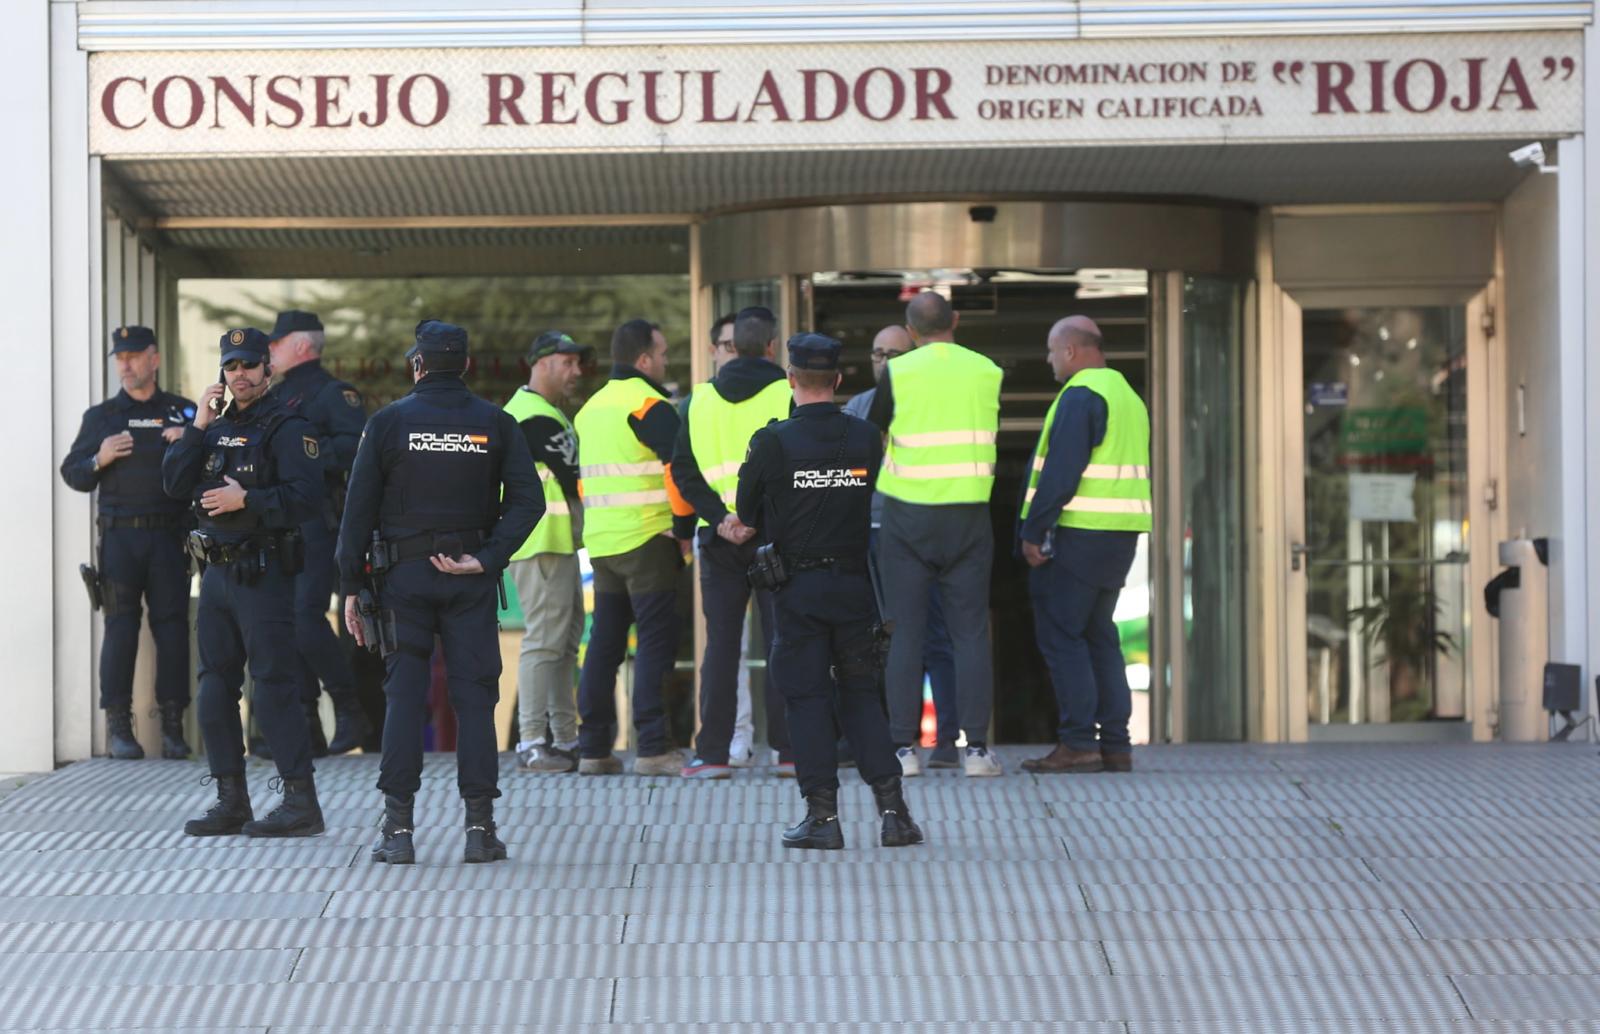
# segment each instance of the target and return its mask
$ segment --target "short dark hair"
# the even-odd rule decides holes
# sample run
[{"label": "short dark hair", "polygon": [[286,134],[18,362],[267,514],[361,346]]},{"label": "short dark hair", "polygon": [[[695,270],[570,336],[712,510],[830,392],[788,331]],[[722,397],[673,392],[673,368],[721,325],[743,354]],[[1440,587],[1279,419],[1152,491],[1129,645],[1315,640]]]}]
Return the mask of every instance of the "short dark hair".
[{"label": "short dark hair", "polygon": [[769,343],[775,340],[777,333],[777,319],[770,309],[763,306],[751,306],[738,311],[735,324],[735,348],[739,355],[746,357],[762,357]]},{"label": "short dark hair", "polygon": [[734,323],[736,319],[736,315],[732,313],[728,313],[719,317],[712,325],[710,329],[709,336],[711,342],[715,347],[718,343],[722,328]]},{"label": "short dark hair", "polygon": [[793,376],[797,387],[810,391],[830,390],[836,388],[840,375],[840,371],[833,369],[822,370],[802,369],[790,366],[788,372]]},{"label": "short dark hair", "polygon": [[916,295],[906,307],[906,324],[920,336],[926,337],[953,329],[955,319],[953,310],[948,300],[935,291],[923,291]]},{"label": "short dark hair", "polygon": [[611,351],[613,362],[620,366],[629,366],[634,364],[639,357],[649,352],[653,344],[653,334],[660,328],[655,324],[642,318],[636,318],[625,322],[616,328],[611,338]]}]

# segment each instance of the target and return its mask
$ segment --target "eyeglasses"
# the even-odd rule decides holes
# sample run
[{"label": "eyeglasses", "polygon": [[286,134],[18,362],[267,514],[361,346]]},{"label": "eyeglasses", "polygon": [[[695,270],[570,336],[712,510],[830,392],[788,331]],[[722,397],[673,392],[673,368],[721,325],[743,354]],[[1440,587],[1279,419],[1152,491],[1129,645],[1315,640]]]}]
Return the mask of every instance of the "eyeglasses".
[{"label": "eyeglasses", "polygon": [[872,348],[871,353],[872,359],[886,361],[895,357],[905,354],[904,350],[891,350],[876,348]]},{"label": "eyeglasses", "polygon": [[222,365],[222,369],[226,372],[234,372],[241,368],[247,371],[252,371],[263,365],[258,361],[247,361],[235,359],[226,362]]}]

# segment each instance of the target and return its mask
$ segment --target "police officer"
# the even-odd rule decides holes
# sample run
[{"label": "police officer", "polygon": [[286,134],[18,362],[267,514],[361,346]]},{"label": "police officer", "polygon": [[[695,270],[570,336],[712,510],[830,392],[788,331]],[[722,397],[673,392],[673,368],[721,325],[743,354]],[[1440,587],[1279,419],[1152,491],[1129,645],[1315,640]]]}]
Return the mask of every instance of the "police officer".
[{"label": "police officer", "polygon": [[393,618],[398,648],[386,657],[388,707],[378,784],[386,802],[381,837],[371,854],[374,862],[413,863],[413,803],[421,782],[424,725],[435,635],[441,640],[452,706],[458,720],[458,786],[466,807],[466,862],[491,862],[508,857],[492,821],[498,771],[494,715],[501,669],[496,606],[502,571],[544,512],[537,473],[525,439],[513,415],[470,393],[463,379],[468,366],[468,336],[464,328],[430,319],[417,325],[414,347],[406,354],[415,382],[412,392],[375,413],[362,437],[353,469],[336,554],[350,633],[365,644],[356,601],[370,550],[383,549],[388,566],[379,603]]},{"label": "police officer", "polygon": [[[298,528],[320,510],[324,488],[313,427],[268,394],[270,374],[268,338],[253,327],[226,332],[221,339],[222,375],[234,401],[223,410],[224,383],[211,384],[202,395],[195,420],[168,449],[162,461],[163,483],[170,496],[192,499],[200,529],[189,536],[190,552],[205,564],[198,607],[200,726],[218,800],[203,816],[184,825],[190,836],[246,835],[256,837],[313,836],[325,830],[313,782],[311,751],[299,695],[296,653],[284,647],[293,641],[294,580],[302,561]],[[254,820],[246,783],[239,706],[247,662],[253,684],[253,710],[273,755],[281,780],[283,800],[264,820]]]},{"label": "police officer", "polygon": [[844,847],[837,809],[836,730],[842,730],[854,751],[861,776],[871,786],[882,820],[880,842],[884,847],[921,844],[924,835],[911,818],[902,793],[901,774],[878,693],[878,667],[874,629],[878,617],[867,565],[871,494],[884,450],[878,432],[869,423],[842,413],[832,400],[839,383],[839,340],[807,332],[789,339],[789,380],[796,407],[791,418],[756,431],[739,474],[736,511],[743,530],[734,527],[720,533],[735,540],[757,529],[780,557],[789,579],[775,594],[777,637],[770,664],[785,674],[781,682],[801,793],[808,804],[806,817],[782,835],[785,848],[836,849]]},{"label": "police officer", "polygon": [[111,355],[123,386],[116,396],[85,411],[78,435],[59,469],[66,484],[83,493],[98,488],[99,582],[106,622],[100,662],[100,706],[106,712],[109,753],[115,759],[139,759],[145,755],[132,729],[132,679],[142,617],[141,598],[148,607],[157,654],[155,693],[160,708],[163,758],[188,757],[182,720],[189,701],[188,564],[183,545],[187,507],[163,491],[160,468],[163,453],[195,416],[195,403],[156,386],[160,355],[154,334],[148,327],[119,327],[111,333]]},{"label": "police officer", "polygon": [[[739,466],[755,430],[788,417],[793,402],[783,369],[771,360],[776,350],[777,319],[768,308],[756,306],[740,310],[733,323],[736,357],[723,362],[714,379],[697,386],[685,406],[671,461],[676,487],[698,515],[699,575],[707,638],[700,675],[700,726],[694,758],[681,770],[684,778],[731,778],[730,748],[735,728],[739,661],[751,588],[746,576],[756,547],[753,541],[738,542],[718,532],[739,526],[733,511]],[[775,666],[767,667],[768,743],[779,752],[777,775],[793,777],[794,770]],[[771,592],[759,590],[755,593],[768,655],[774,628]]]},{"label": "police officer", "polygon": [[[271,392],[291,411],[310,421],[314,429],[326,487],[322,512],[301,527],[305,548],[305,568],[295,580],[295,645],[301,656],[302,692],[314,756],[345,753],[360,746],[370,727],[357,699],[351,664],[325,616],[335,580],[335,539],[347,481],[365,419],[361,396],[353,386],[338,379],[323,367],[321,359],[325,343],[324,326],[315,314],[299,310],[280,311],[271,334],[271,363],[278,380]],[[335,725],[333,740],[325,740],[317,703],[319,681],[334,703]]]},{"label": "police officer", "polygon": [[1058,744],[1048,755],[1023,762],[1023,769],[1037,773],[1127,772],[1133,770],[1129,731],[1131,695],[1114,614],[1118,597],[1134,560],[1139,537],[1152,529],[1149,416],[1145,404],[1121,374],[1107,367],[1099,328],[1085,316],[1074,316],[1058,321],[1049,332],[1047,357],[1056,379],[1065,384],[1046,416],[1020,513],[1019,548],[1027,563],[1038,645],[1047,663],[1059,708]]}]

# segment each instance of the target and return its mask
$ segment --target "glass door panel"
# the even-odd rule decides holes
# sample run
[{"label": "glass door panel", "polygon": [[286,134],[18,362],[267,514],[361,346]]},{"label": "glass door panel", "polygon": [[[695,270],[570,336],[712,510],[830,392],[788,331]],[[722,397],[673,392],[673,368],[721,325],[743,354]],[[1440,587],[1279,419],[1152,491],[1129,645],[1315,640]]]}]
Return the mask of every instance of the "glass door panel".
[{"label": "glass door panel", "polygon": [[1468,508],[1467,317],[1465,306],[1305,309],[1303,316],[1304,477],[1307,574],[1307,717],[1313,725],[1401,722],[1464,718],[1469,686]]}]

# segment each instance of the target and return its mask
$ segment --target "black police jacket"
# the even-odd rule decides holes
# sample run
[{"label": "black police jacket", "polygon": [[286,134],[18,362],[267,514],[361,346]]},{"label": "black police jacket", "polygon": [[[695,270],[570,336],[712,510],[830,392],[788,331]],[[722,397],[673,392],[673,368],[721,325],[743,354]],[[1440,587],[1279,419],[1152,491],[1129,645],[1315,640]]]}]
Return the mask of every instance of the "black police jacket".
[{"label": "black police jacket", "polygon": [[351,476],[336,554],[342,592],[354,593],[361,583],[366,552],[374,529],[392,543],[426,532],[477,531],[487,540],[470,551],[489,573],[499,574],[545,512],[536,468],[524,435],[510,413],[474,395],[457,374],[427,374],[410,393],[376,412],[362,435]]},{"label": "black police jacket", "polygon": [[[104,516],[182,515],[186,502],[171,498],[163,489],[161,467],[167,444],[162,434],[167,428],[187,426],[196,413],[195,403],[178,395],[159,390],[147,401],[135,400],[124,391],[85,412],[79,431],[60,468],[63,480],[74,490],[86,492],[99,488],[98,510]],[[133,452],[95,472],[94,459],[104,438],[126,431],[133,435]]]},{"label": "black police jacket", "polygon": [[[199,527],[222,541],[238,541],[259,533],[294,529],[318,513],[323,501],[323,481],[316,438],[309,423],[292,413],[269,394],[243,410],[233,403],[202,432],[191,424],[180,438],[169,447],[160,467],[167,494],[192,501]],[[212,517],[199,506],[202,494],[223,485],[230,476],[247,492],[244,509]]]},{"label": "black police jacket", "polygon": [[317,360],[310,360],[291,368],[271,391],[289,410],[310,421],[318,441],[320,458],[328,477],[342,479],[351,469],[366,417],[361,395],[353,386],[335,377]]},{"label": "black police jacket", "polygon": [[872,494],[884,453],[880,431],[865,421],[844,413],[834,403],[814,403],[796,407],[792,417],[758,430],[752,438],[748,455],[740,470],[736,503],[740,521],[757,528],[764,541],[777,543],[779,552],[788,560],[823,557],[865,560],[868,548]]}]

